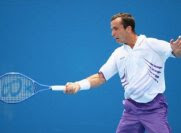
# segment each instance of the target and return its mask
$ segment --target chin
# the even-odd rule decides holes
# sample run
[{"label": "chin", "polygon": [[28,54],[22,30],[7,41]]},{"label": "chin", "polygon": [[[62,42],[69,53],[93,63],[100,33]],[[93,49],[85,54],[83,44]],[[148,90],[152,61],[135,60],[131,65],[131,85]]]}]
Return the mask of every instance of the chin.
[{"label": "chin", "polygon": [[121,42],[119,39],[116,39],[117,44],[118,43],[122,43]]},{"label": "chin", "polygon": [[121,44],[125,42],[118,40],[116,42]]}]

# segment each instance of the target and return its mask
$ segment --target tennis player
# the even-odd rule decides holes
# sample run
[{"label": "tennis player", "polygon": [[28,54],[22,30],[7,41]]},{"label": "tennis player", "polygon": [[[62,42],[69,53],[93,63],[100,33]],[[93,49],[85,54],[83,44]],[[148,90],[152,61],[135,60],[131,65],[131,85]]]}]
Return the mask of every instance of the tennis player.
[{"label": "tennis player", "polygon": [[116,133],[144,133],[145,131],[148,133],[170,133],[171,131],[167,119],[167,104],[163,95],[165,88],[164,69],[166,60],[170,57],[181,57],[181,36],[175,41],[172,39],[169,43],[165,41],[153,38],[149,38],[144,35],[137,35],[135,31],[135,21],[132,15],[127,13],[118,13],[111,18],[111,25],[112,35],[115,40],[122,45],[114,51],[107,61],[100,69],[98,73],[84,79],[80,81],[74,82],[67,82],[65,92],[70,94],[78,92],[80,90],[84,90],[101,85],[111,78],[113,76],[118,73],[120,77],[122,85],[124,88],[124,94],[125,100],[123,100],[124,111],[121,119],[119,123],[117,128]]}]

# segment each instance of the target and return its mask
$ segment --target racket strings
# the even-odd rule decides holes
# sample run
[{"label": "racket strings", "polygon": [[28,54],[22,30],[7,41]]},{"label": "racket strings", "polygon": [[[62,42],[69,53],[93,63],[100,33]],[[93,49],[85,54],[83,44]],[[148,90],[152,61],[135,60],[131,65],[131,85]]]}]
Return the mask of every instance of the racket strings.
[{"label": "racket strings", "polygon": [[34,86],[32,81],[20,75],[16,74],[8,74],[10,75],[5,75],[3,79],[2,77],[0,81],[1,93],[0,91],[1,95],[1,100],[8,103],[16,103],[21,101],[27,98],[28,98],[34,94]]}]

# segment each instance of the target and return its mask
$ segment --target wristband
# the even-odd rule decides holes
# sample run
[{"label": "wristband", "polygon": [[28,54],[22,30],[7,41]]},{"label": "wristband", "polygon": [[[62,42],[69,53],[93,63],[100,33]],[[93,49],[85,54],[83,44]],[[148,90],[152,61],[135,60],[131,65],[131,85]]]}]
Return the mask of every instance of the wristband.
[{"label": "wristband", "polygon": [[83,79],[83,80],[77,82],[80,86],[80,90],[86,90],[90,89],[91,86],[89,81],[87,79]]}]

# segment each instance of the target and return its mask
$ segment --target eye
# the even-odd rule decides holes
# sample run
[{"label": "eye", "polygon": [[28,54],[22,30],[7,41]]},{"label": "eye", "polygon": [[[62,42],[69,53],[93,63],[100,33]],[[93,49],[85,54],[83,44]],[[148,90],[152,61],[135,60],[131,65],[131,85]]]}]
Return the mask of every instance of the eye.
[{"label": "eye", "polygon": [[112,30],[113,31],[117,31],[119,29],[117,27],[113,27]]}]

